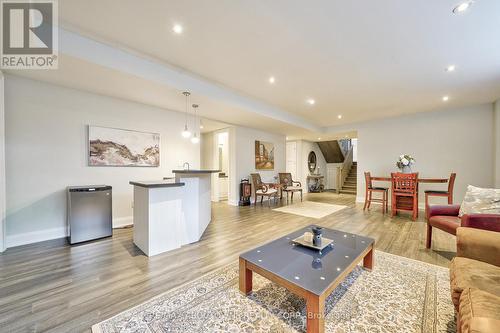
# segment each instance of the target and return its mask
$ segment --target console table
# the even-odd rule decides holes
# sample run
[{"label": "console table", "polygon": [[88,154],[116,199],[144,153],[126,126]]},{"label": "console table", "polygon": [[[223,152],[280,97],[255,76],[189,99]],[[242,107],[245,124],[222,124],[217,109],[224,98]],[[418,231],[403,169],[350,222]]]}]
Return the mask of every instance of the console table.
[{"label": "console table", "polygon": [[315,174],[307,176],[307,187],[309,192],[314,193],[322,192],[324,188],[323,182],[324,176],[320,175],[313,175]]}]

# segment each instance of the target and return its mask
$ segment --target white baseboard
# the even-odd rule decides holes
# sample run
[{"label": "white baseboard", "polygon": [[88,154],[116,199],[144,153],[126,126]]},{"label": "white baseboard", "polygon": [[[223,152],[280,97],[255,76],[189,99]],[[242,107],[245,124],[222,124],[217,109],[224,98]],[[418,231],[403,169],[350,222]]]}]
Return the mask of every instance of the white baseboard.
[{"label": "white baseboard", "polygon": [[9,248],[17,246],[40,242],[54,239],[63,238],[68,236],[68,227],[61,227],[59,228],[55,228],[25,233],[12,235],[7,235],[6,240],[6,247]]},{"label": "white baseboard", "polygon": [[238,206],[239,204],[239,202],[234,200],[228,200],[228,204],[234,206]]},{"label": "white baseboard", "polygon": [[[35,243],[49,240],[67,237],[69,235],[67,227],[61,227],[25,233],[12,235],[7,235],[6,240],[6,248],[8,248]],[[133,225],[133,216],[126,216],[128,217],[114,218],[112,224],[113,228],[120,228],[128,226]]]},{"label": "white baseboard", "polygon": [[121,228],[133,225],[133,216],[125,216],[127,217],[115,218],[113,219],[112,226],[114,228]]}]

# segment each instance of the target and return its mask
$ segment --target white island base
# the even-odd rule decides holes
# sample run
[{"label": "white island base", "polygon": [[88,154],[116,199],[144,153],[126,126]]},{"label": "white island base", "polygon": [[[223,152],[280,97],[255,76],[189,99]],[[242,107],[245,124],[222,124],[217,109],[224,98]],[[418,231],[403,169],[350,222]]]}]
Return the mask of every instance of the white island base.
[{"label": "white island base", "polygon": [[182,204],[183,186],[153,187],[143,187],[135,184],[134,189],[134,224],[133,241],[147,256],[151,256],[175,249],[186,243],[186,237],[185,226],[182,209]]},{"label": "white island base", "polygon": [[175,181],[185,183],[182,199],[183,212],[186,222],[185,227],[187,243],[191,243],[199,241],[208,225],[211,221],[211,173],[206,172],[204,173],[199,172],[191,173],[188,171],[181,171],[183,172],[174,171],[175,175]]},{"label": "white island base", "polygon": [[183,245],[199,241],[211,220],[211,173],[219,171],[207,170],[174,170],[176,181],[130,182],[134,187],[134,242],[147,256],[151,256],[179,248]]}]

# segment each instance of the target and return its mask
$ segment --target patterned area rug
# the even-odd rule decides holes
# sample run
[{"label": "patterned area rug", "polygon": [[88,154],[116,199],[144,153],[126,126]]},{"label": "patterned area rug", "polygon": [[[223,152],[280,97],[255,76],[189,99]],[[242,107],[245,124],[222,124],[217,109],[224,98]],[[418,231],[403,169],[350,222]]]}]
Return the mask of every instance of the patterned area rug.
[{"label": "patterned area rug", "polygon": [[275,211],[292,214],[308,217],[319,219],[331,214],[332,214],[345,208],[348,206],[331,204],[309,201],[304,201],[300,202],[274,209],[273,210]]},{"label": "patterned area rug", "polygon": [[[92,327],[92,333],[172,332],[179,333],[202,332],[305,332],[305,301],[284,289],[254,273],[254,292],[248,298],[240,294],[238,288],[238,264],[235,262],[115,316]],[[449,273],[448,269],[381,252],[375,251],[375,268],[371,273],[358,266],[334,292],[327,298],[325,323],[327,332],[345,333],[350,332],[426,332],[455,332],[454,312],[449,289]]]}]

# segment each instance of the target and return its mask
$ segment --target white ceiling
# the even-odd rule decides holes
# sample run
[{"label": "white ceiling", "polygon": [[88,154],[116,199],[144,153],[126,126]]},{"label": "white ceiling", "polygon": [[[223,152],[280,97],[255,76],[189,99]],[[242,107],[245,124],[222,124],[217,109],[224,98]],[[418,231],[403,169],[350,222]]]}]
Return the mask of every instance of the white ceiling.
[{"label": "white ceiling", "polygon": [[[321,128],[348,124],[372,119],[433,110],[440,108],[491,102],[500,96],[500,0],[478,0],[466,14],[452,15],[452,10],[459,0],[416,0],[412,1],[390,0],[317,0],[313,1],[291,0],[258,1],[252,0],[150,0],[143,2],[131,0],[59,0],[60,23],[62,27],[116,46],[121,46],[174,66],[231,90],[297,117]],[[75,59],[61,57],[60,73],[33,73],[29,71],[23,74],[68,85],[121,97],[118,89],[99,84],[77,82],[86,70],[123,84],[128,82],[132,99],[146,103],[179,110],[179,89],[173,89],[169,95],[158,83],[149,83],[132,76],[87,64],[70,65]],[[236,110],[211,97],[204,106],[207,117],[232,123],[247,125],[293,135],[314,137],[320,132],[253,114],[247,110]],[[183,25],[184,31],[180,36],[172,32],[172,26],[177,23]],[[455,64],[457,69],[454,73],[445,73],[445,66]],[[313,97],[317,103],[312,107],[304,101]],[[267,83],[270,75],[276,78],[274,86]],[[446,104],[441,101],[443,94],[451,98]]]}]

